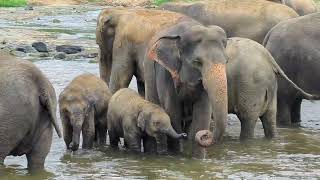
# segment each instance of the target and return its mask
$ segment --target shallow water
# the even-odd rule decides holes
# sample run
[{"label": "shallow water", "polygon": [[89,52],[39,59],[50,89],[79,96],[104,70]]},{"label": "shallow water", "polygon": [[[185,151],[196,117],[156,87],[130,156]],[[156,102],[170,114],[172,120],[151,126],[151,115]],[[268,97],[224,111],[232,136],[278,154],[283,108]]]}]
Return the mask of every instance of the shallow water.
[{"label": "shallow water", "polygon": [[[243,144],[238,140],[240,127],[237,119],[233,115],[229,119],[229,123],[227,133],[224,143],[211,148],[206,159],[202,160],[181,156],[174,157],[168,156],[155,156],[139,154],[131,154],[124,151],[115,151],[105,147],[85,152],[82,151],[76,154],[67,152],[62,139],[58,139],[55,133],[50,155],[49,153],[45,166],[48,173],[42,174],[37,178],[58,179],[97,179],[115,177],[120,177],[126,179],[198,179],[221,178],[255,178],[259,179],[272,178],[280,178],[285,177],[289,179],[295,178],[299,179],[301,178],[316,179],[320,177],[320,132],[319,123],[320,115],[316,110],[320,108],[320,103],[315,103],[303,102],[303,128],[297,129],[279,129],[279,137],[271,142],[263,139],[263,131],[260,122],[256,128],[256,138],[249,142]],[[98,72],[98,65],[82,61],[39,61],[35,63],[49,78],[55,87],[57,95],[77,75],[87,72],[97,74]],[[5,171],[9,174],[3,178],[9,179],[13,178],[20,179],[34,179],[35,177],[27,175],[26,164],[25,157],[8,157],[5,161],[6,166]],[[136,89],[134,80],[129,87]]]},{"label": "shallow water", "polygon": [[[75,154],[66,151],[64,142],[55,134],[50,154],[48,156],[45,164],[46,172],[35,176],[28,175],[25,157],[8,157],[5,161],[5,176],[0,177],[0,179],[106,179],[114,178],[123,179],[213,179],[218,178],[227,179],[318,179],[320,175],[320,112],[320,102],[303,102],[302,115],[302,128],[296,129],[278,129],[279,137],[269,142],[263,138],[263,131],[260,121],[257,125],[255,139],[245,143],[239,141],[240,124],[235,116],[230,116],[224,143],[215,146],[208,150],[208,156],[203,160],[182,156],[156,156],[128,153],[122,150],[118,151],[105,147],[88,151],[81,151]],[[93,41],[94,25],[90,20],[95,17],[98,11],[91,11],[83,12],[83,16],[74,15],[77,20],[82,22],[82,29],[79,24],[72,22],[72,17],[61,16],[65,11],[56,11],[60,15],[55,16],[51,14],[40,19],[34,18],[24,23],[25,28],[33,27],[40,31],[49,31],[58,37],[78,39],[90,34],[84,43]],[[46,60],[34,62],[48,77],[54,86],[58,95],[63,89],[75,76],[87,72],[98,74],[98,65],[90,63],[86,60],[80,61],[67,61]],[[0,20],[0,28],[22,28],[19,22]],[[63,21],[58,24],[46,23],[54,18]],[[134,80],[129,87],[136,89]],[[89,21],[80,21],[86,17]]]}]

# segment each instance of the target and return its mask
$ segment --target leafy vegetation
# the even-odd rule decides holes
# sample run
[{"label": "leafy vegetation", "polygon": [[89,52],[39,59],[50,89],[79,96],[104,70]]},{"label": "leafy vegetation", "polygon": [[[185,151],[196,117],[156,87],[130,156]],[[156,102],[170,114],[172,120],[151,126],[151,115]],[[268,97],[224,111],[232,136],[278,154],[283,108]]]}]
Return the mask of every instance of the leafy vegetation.
[{"label": "leafy vegetation", "polygon": [[0,0],[0,7],[14,7],[25,6],[27,4],[26,0]]},{"label": "leafy vegetation", "polygon": [[[153,0],[154,4],[158,6],[164,3],[170,2],[175,0]],[[194,1],[192,0],[184,0],[182,1],[189,2]]]}]

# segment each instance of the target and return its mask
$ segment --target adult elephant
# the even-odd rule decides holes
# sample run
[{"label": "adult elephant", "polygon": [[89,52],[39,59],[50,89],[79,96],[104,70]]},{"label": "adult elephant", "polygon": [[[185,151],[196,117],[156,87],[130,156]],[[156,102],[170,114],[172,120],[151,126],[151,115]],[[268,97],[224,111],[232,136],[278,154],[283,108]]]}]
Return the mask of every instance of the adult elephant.
[{"label": "adult elephant", "polygon": [[0,141],[0,163],[4,162],[5,157],[10,155],[17,156],[26,155],[28,162],[28,168],[31,172],[44,168],[45,159],[50,150],[52,139],[52,125],[54,126],[59,137],[61,137],[61,133],[57,124],[56,117],[56,106],[57,108],[56,95],[54,89],[48,79],[43,75],[41,71],[30,62],[27,61],[14,59],[10,57],[0,55],[0,74],[3,76],[0,79]]},{"label": "adult elephant", "polygon": [[288,19],[298,17],[298,14],[290,8],[286,6],[266,1],[256,0],[216,0],[212,1],[199,2],[187,3],[166,3],[158,8],[185,14],[202,23],[205,25],[216,25],[222,27],[226,32],[228,37],[239,37],[248,38],[256,41],[261,44],[265,36],[271,28],[280,22]]},{"label": "adult elephant", "polygon": [[[309,15],[308,15],[283,22],[274,27],[268,34],[263,44],[268,49],[279,65],[293,82],[295,82],[298,86],[311,93],[316,94],[320,94],[320,87],[318,81],[320,74],[319,70],[320,66],[320,52],[319,48],[320,42],[320,13],[314,13]],[[299,125],[301,121],[301,117],[300,113],[301,109],[301,103],[304,98],[301,94],[291,87],[281,78],[279,79],[278,100],[278,108],[277,119],[278,125],[286,126],[295,125]]]},{"label": "adult elephant", "polygon": [[[227,41],[225,33],[223,29],[217,26],[206,27],[195,21],[191,20],[179,23],[157,34],[150,43],[150,47],[147,53],[145,64],[146,92],[146,99],[161,104],[170,116],[173,126],[178,130],[182,129],[188,133],[189,137],[189,144],[192,148],[192,152],[195,156],[200,152],[198,146],[194,141],[195,134],[200,130],[204,129],[209,130],[210,128],[211,114],[213,114],[213,119],[215,124],[214,134],[215,142],[221,141],[226,126],[227,108],[227,90],[226,67],[227,57],[225,51]],[[191,125],[182,127],[186,122]],[[188,122],[187,119],[192,119]]]},{"label": "adult elephant", "polygon": [[99,47],[99,58],[100,76],[109,86],[111,93],[113,94],[121,88],[127,88],[134,74],[137,80],[138,90],[140,95],[144,96],[144,77],[143,62],[148,40],[150,40],[154,33],[173,24],[175,24],[178,19],[184,16],[177,13],[169,12],[146,10],[123,9],[107,8],[102,11],[99,16],[96,32],[96,40]]},{"label": "adult elephant", "polygon": [[[227,116],[227,86],[225,69],[226,59],[225,53],[226,39],[225,32],[220,28],[215,26],[209,27],[205,27],[199,23],[183,15],[173,12],[154,10],[115,10],[107,9],[100,14],[97,32],[97,40],[104,53],[110,52],[103,48],[109,42],[113,39],[113,46],[109,47],[112,51],[112,62],[110,87],[113,91],[117,90],[113,84],[119,82],[119,79],[125,79],[126,83],[121,86],[127,86],[131,79],[132,72],[149,72],[143,76],[146,83],[149,82],[146,93],[147,100],[161,105],[170,116],[172,125],[178,134],[182,132],[182,127],[183,109],[192,109],[192,133],[189,135],[194,137],[195,132],[200,129],[209,129],[212,111],[217,124],[217,128],[215,132],[216,136],[220,140],[225,129],[225,124]],[[181,49],[179,61],[175,64],[170,64],[171,59],[174,63],[177,57],[169,57],[161,52],[171,51],[177,53],[177,46],[178,41]],[[176,139],[168,138],[168,147],[169,151],[177,151],[179,142]],[[147,151],[154,151],[154,139],[151,138],[145,142],[151,145],[145,145]],[[153,86],[156,81],[167,81],[161,86]],[[144,65],[142,60],[144,59],[146,53],[150,55],[148,60]],[[180,71],[175,70],[176,66],[185,75],[179,76]],[[162,72],[155,77],[154,70]],[[196,77],[188,77],[188,74],[193,74],[196,73]],[[161,88],[162,94],[153,93],[158,89],[159,92]],[[99,62],[106,61],[102,57]],[[132,61],[141,57],[138,61]],[[149,54],[146,50],[150,48]],[[114,78],[116,73],[118,78]],[[120,56],[116,58],[116,54]],[[158,64],[153,60],[157,60]],[[160,54],[156,53],[159,50]]]},{"label": "adult elephant", "polygon": [[316,3],[312,0],[267,0],[270,1],[284,4],[292,8],[301,16],[306,15],[312,13],[318,12]]}]

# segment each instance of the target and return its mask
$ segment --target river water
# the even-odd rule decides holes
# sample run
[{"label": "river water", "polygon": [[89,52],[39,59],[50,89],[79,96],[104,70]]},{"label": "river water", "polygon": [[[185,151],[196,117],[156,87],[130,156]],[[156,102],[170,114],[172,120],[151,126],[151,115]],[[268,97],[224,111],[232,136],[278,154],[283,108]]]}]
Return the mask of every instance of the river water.
[{"label": "river water", "polygon": [[[4,175],[0,179],[97,179],[199,179],[315,179],[320,179],[320,102],[313,103],[305,101],[302,108],[302,128],[292,129],[283,128],[278,129],[279,135],[273,141],[264,140],[261,122],[257,123],[255,139],[244,143],[239,141],[240,127],[239,120],[234,116],[229,117],[227,132],[224,138],[224,142],[209,149],[206,159],[196,159],[184,156],[162,156],[128,153],[123,150],[112,150],[108,146],[88,151],[81,150],[77,153],[67,152],[63,140],[58,138],[55,132],[51,150],[45,162],[46,172],[35,176],[29,175],[26,168],[26,157],[8,157],[5,161]],[[53,84],[58,95],[69,82],[76,76],[86,72],[98,75],[98,64],[90,63],[85,59],[74,61],[44,60],[34,62],[47,76]],[[69,28],[63,26],[73,19],[59,15],[60,17],[50,15],[41,18],[45,19],[58,18],[63,22],[59,26],[51,24],[45,24],[46,29],[63,29],[68,30],[77,29],[69,34],[64,31],[54,31],[58,37],[81,39],[88,42],[83,44],[92,44],[94,34],[94,23],[88,22],[86,28],[81,30],[76,23],[70,23]],[[99,11],[90,9],[82,14],[75,16],[75,18],[95,18]],[[0,21],[0,27],[19,28],[22,24]],[[135,80],[130,84],[131,88],[136,89]],[[31,19],[28,24],[24,28],[31,28],[30,23],[35,19]],[[43,28],[45,21],[35,26]]]}]

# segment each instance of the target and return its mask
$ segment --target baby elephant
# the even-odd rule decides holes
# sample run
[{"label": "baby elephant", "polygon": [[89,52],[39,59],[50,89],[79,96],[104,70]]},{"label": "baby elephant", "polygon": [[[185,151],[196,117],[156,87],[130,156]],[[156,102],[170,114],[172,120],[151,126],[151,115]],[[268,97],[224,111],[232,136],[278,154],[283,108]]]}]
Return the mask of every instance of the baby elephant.
[{"label": "baby elephant", "polygon": [[84,74],[75,78],[64,90],[59,97],[60,114],[62,122],[63,128],[64,140],[68,149],[74,151],[78,150],[79,146],[79,141],[81,130],[83,137],[83,142],[82,146],[85,150],[93,147],[93,141],[97,141],[100,145],[104,145],[106,143],[107,123],[107,116],[108,104],[111,94],[107,85],[104,81],[95,76],[91,74]]},{"label": "baby elephant", "polygon": [[108,116],[108,130],[110,141],[111,147],[118,147],[119,138],[123,136],[124,140],[125,146],[129,149],[134,151],[141,152],[141,138],[144,144],[147,137],[150,136],[155,138],[157,147],[157,151],[159,154],[163,154],[167,152],[167,135],[173,138],[177,139],[186,138],[187,136],[185,133],[177,134],[171,125],[170,118],[161,107],[145,100],[135,91],[127,88],[118,90],[111,98],[109,103]]}]

